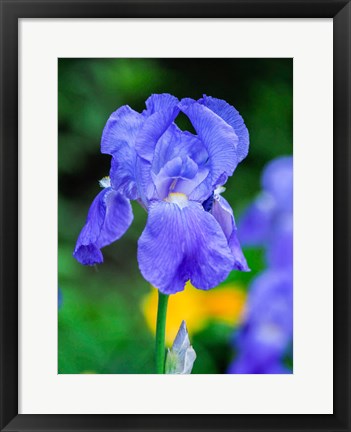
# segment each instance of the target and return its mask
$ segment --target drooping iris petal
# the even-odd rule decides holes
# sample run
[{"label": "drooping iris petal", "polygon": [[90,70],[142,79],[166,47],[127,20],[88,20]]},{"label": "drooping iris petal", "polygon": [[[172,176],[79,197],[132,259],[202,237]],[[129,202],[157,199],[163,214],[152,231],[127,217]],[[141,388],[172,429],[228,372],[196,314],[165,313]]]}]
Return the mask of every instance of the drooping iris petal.
[{"label": "drooping iris petal", "polygon": [[119,239],[126,231],[129,227],[133,218],[132,209],[129,200],[119,193],[110,188],[106,188],[99,193],[94,200],[89,210],[87,220],[78,238],[73,255],[81,264],[88,265],[94,265],[103,261],[103,257],[100,249],[105,246]]},{"label": "drooping iris petal", "polygon": [[240,162],[247,156],[249,147],[249,134],[246,126],[241,116],[237,110],[232,106],[223,100],[208,96],[204,95],[202,99],[199,100],[199,102],[207,107],[212,111],[223,119],[227,123],[232,127],[239,139],[237,147],[237,155],[238,163]]},{"label": "drooping iris petal", "polygon": [[212,214],[217,221],[221,227],[227,239],[230,248],[233,254],[234,259],[234,263],[233,268],[237,270],[244,271],[250,271],[240,245],[237,234],[237,230],[236,226],[233,212],[231,207],[227,201],[223,197],[219,195],[215,195],[211,211]]},{"label": "drooping iris petal", "polygon": [[186,282],[190,279],[192,284],[198,289],[209,289],[215,287],[227,277],[233,266],[233,256],[229,248],[228,243],[221,228],[212,215],[205,211],[199,203],[188,201],[184,194],[175,194],[173,202],[159,201],[150,206],[147,224],[138,242],[138,261],[141,272],[145,279],[155,286],[163,293],[170,294],[183,290]]},{"label": "drooping iris petal", "polygon": [[239,161],[237,152],[237,148],[239,140],[233,128],[215,113],[205,106],[191,99],[183,99],[180,104],[180,108],[189,118],[196,131],[199,138],[204,144],[209,156],[208,162],[210,166],[211,180],[211,185],[213,189],[221,183],[222,179],[232,175]]},{"label": "drooping iris petal", "polygon": [[273,196],[280,211],[290,212],[291,213],[293,209],[293,158],[290,156],[277,158],[268,164],[263,173],[262,182],[263,189]]},{"label": "drooping iris petal", "polygon": [[137,158],[134,148],[130,147],[126,142],[120,142],[119,151],[114,156],[111,161],[110,177],[113,188],[121,192],[130,199],[137,199],[139,195],[136,170]]},{"label": "drooping iris petal", "polygon": [[143,113],[145,120],[142,130],[136,141],[135,147],[139,156],[151,162],[153,158],[154,153],[157,142],[162,135],[174,120],[179,113],[178,102],[179,102],[177,98],[168,94],[154,94],[146,102],[147,110]]}]

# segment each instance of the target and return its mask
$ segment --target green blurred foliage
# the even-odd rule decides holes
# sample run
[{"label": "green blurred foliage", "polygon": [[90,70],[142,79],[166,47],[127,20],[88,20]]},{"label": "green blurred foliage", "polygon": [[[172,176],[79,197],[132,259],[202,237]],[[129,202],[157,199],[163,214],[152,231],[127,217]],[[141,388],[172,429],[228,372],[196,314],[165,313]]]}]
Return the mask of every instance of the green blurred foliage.
[{"label": "green blurred foliage", "polygon": [[[77,237],[85,221],[88,209],[99,189],[98,180],[109,173],[110,156],[100,154],[99,147],[102,130],[110,114],[122,105],[127,104],[139,111],[143,111],[145,100],[153,93],[169,92],[179,98],[186,97],[198,98],[205,94],[224,99],[240,111],[250,132],[250,153],[226,184],[225,198],[230,202],[238,219],[243,210],[260,190],[260,177],[262,169],[268,161],[280,155],[292,154],[292,131],[293,66],[292,59],[58,59],[58,131],[59,135],[58,166],[59,171],[58,278],[63,300],[59,313],[59,373],[153,373],[154,338],[147,328],[140,307],[141,298],[149,291],[149,285],[140,275],[136,257],[137,241],[145,225],[147,215],[145,211],[133,202],[134,218],[132,226],[122,239],[104,249],[105,263],[98,267],[83,267],[73,259],[72,254]],[[192,341],[198,356],[192,373],[224,373],[232,356],[231,340],[233,329],[226,325],[213,322]],[[246,287],[255,275],[265,268],[263,251],[255,249],[244,249],[252,273],[231,272],[227,280],[241,282]],[[182,128],[192,128],[185,116],[180,116],[176,123]]]}]

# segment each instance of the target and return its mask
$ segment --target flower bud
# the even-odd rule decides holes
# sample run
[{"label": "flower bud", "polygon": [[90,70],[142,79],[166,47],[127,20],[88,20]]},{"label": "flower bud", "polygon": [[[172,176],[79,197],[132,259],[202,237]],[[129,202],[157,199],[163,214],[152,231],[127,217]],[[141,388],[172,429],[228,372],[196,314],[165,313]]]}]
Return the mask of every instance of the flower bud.
[{"label": "flower bud", "polygon": [[185,321],[182,321],[179,329],[171,349],[168,349],[165,368],[165,374],[190,374],[192,370],[194,362],[196,358],[196,354],[193,348],[190,343],[188,332],[186,326]]}]

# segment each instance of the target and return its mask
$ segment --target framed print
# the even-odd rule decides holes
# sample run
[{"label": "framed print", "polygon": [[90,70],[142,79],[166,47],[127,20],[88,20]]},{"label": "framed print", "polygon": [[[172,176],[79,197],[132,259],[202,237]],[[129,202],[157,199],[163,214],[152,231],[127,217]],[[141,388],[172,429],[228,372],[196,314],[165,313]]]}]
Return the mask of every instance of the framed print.
[{"label": "framed print", "polygon": [[229,2],[220,3],[192,2],[16,2],[1,2],[1,293],[1,430],[249,430],[350,430],[349,282],[350,3],[329,1]]}]

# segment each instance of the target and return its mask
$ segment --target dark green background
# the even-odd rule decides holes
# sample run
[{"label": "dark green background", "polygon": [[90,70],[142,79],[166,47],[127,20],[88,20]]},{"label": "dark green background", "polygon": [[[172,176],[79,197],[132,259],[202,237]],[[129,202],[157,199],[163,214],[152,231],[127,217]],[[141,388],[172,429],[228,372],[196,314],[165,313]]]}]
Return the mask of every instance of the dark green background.
[{"label": "dark green background", "polygon": [[[59,147],[58,157],[59,169],[58,281],[63,299],[59,314],[59,373],[153,373],[153,336],[147,328],[140,307],[140,300],[149,290],[149,285],[140,275],[136,259],[137,241],[145,225],[147,214],[133,202],[134,218],[132,226],[123,238],[103,250],[105,262],[97,268],[85,267],[74,260],[72,254],[78,234],[84,224],[90,204],[100,189],[97,181],[109,173],[110,157],[101,154],[99,149],[102,130],[110,114],[124,103],[140,112],[145,108],[144,101],[153,93],[171,93],[179,98],[188,97],[197,99],[204,94],[224,99],[237,108],[243,117],[250,133],[250,153],[226,184],[225,198],[230,202],[238,220],[243,210],[260,190],[260,176],[265,163],[280,155],[292,154],[293,59],[59,59],[58,69],[59,114],[58,119]],[[222,324],[213,323],[194,337],[192,342],[198,355],[193,373],[224,373],[233,353],[230,346],[231,328]],[[232,272],[228,278],[243,281],[246,287],[252,278],[265,267],[262,251],[244,249],[252,273]],[[182,129],[190,127],[186,117],[181,115],[177,122]]]}]

